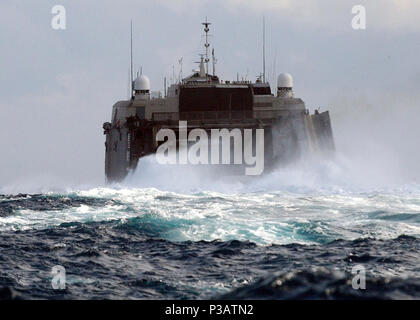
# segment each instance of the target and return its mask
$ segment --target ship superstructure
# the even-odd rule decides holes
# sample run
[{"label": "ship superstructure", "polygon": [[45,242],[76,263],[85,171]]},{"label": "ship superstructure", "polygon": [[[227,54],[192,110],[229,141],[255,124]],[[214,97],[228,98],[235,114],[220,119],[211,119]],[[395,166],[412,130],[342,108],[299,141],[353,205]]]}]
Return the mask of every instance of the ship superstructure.
[{"label": "ship superstructure", "polygon": [[264,129],[264,155],[266,166],[293,161],[306,154],[315,152],[328,153],[334,151],[334,144],[329,113],[328,111],[310,114],[302,99],[294,97],[292,76],[287,73],[279,74],[277,81],[277,92],[272,93],[270,85],[265,79],[265,74],[258,77],[255,82],[247,81],[221,81],[215,71],[215,60],[213,51],[213,72],[209,73],[208,35],[210,22],[203,22],[206,37],[205,46],[206,53],[202,55],[199,64],[199,69],[177,83],[172,84],[161,94],[152,93],[149,79],[140,73],[132,83],[132,99],[117,102],[112,108],[112,121],[103,124],[106,150],[105,171],[108,182],[121,181],[131,170],[136,168],[140,158],[155,153],[162,142],[156,139],[157,132],[164,128],[172,129],[178,135],[180,121],[188,121],[188,131],[199,128],[209,132],[213,129]]}]

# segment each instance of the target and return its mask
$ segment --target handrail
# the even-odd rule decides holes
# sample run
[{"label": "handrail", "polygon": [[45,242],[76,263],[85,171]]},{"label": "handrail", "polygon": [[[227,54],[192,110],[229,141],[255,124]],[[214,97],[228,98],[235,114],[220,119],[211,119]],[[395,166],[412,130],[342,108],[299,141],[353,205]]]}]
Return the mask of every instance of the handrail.
[{"label": "handrail", "polygon": [[276,118],[284,115],[289,112],[282,110],[264,110],[260,111],[242,110],[237,111],[205,111],[183,112],[180,113],[176,112],[157,112],[153,113],[152,118],[153,121],[172,121],[187,120],[185,121],[193,120],[205,122],[208,121],[233,121],[254,119],[269,118]]}]

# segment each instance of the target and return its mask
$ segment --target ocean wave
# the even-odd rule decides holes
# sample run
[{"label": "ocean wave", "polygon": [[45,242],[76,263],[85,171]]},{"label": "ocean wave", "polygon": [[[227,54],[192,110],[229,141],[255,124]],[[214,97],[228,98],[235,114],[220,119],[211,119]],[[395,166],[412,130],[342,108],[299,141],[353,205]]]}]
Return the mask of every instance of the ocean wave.
[{"label": "ocean wave", "polygon": [[274,275],[270,275],[262,278],[254,283],[235,290],[227,294],[222,295],[216,298],[224,300],[254,300],[258,299],[281,300],[378,300],[420,299],[420,279],[378,278],[367,278],[365,284],[365,289],[354,289],[352,286],[352,280],[355,275],[350,273],[340,272],[334,269],[320,268],[311,269],[294,272],[284,273],[278,272]]},{"label": "ocean wave", "polygon": [[297,194],[288,192],[252,193],[235,193],[231,194],[200,191],[196,193],[185,194],[149,188],[125,189],[95,188],[95,189],[76,191],[60,194],[45,194],[6,196],[0,197],[0,231],[54,228],[64,223],[81,223],[115,221],[124,221],[134,227],[146,230],[152,235],[158,234],[164,239],[172,241],[231,240],[250,241],[261,244],[312,243],[327,243],[339,238],[349,240],[366,237],[373,237],[379,239],[391,239],[403,234],[415,236],[420,236],[420,206],[419,197],[414,193],[364,193]]},{"label": "ocean wave", "polygon": [[[0,268],[0,298],[72,299],[90,299],[94,298],[109,299],[206,299],[210,298],[237,299],[290,299],[301,298],[312,299],[335,298],[417,298],[419,293],[418,286],[420,239],[408,236],[401,236],[395,239],[385,240],[372,239],[338,240],[325,244],[309,245],[305,244],[261,245],[248,241],[195,241],[173,242],[162,239],[160,232],[166,233],[166,229],[154,230],[151,235],[149,225],[132,220],[82,223],[66,223],[54,228],[40,230],[10,231],[0,233]],[[361,265],[366,269],[367,289],[364,294],[351,288],[351,274],[352,267]],[[66,291],[51,290],[51,270],[56,264],[66,268]]]}]

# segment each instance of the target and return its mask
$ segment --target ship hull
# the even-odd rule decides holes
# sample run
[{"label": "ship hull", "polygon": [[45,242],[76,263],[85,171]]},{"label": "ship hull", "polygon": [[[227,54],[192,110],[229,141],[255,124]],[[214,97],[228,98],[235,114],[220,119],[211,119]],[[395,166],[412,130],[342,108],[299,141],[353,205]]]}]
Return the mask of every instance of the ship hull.
[{"label": "ship hull", "polygon": [[[179,143],[179,120],[188,123],[187,134],[196,129],[203,129],[210,134],[212,129],[238,129],[242,131],[249,129],[255,130],[264,129],[264,169],[262,173],[267,173],[275,166],[284,165],[315,154],[322,155],[329,157],[335,149],[330,117],[328,111],[311,115],[306,111],[289,111],[285,110],[276,114],[271,114],[264,118],[260,113],[243,111],[242,115],[236,114],[223,117],[210,117],[203,113],[201,117],[197,113],[171,114],[158,114],[150,121],[130,116],[123,125],[109,125],[105,131],[106,137],[105,171],[107,183],[121,182],[132,171],[141,166],[140,158],[155,154],[162,142],[157,140],[157,133],[162,129],[170,129],[174,131]],[[238,165],[233,164],[233,158],[230,171],[236,174],[243,174],[243,170],[238,170]],[[209,158],[212,152],[209,148]],[[225,168],[230,166],[225,164]]]}]

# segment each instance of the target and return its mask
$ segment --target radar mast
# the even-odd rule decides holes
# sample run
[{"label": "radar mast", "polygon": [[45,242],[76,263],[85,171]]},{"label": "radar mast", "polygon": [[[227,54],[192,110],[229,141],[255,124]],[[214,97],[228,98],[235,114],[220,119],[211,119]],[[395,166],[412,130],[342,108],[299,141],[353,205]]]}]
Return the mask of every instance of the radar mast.
[{"label": "radar mast", "polygon": [[204,45],[206,49],[205,58],[204,62],[206,63],[206,78],[209,72],[208,63],[210,61],[208,53],[208,50],[210,45],[208,41],[208,37],[209,35],[208,33],[210,29],[209,30],[209,26],[212,24],[207,21],[207,17],[206,16],[206,21],[201,24],[204,25],[205,37],[205,43]]}]

